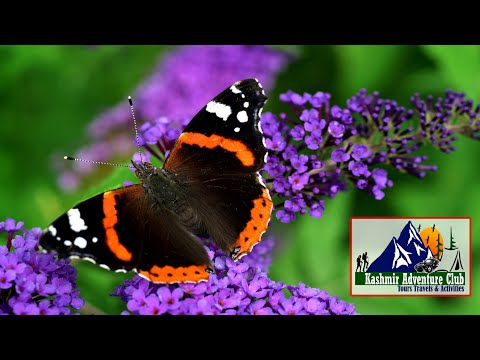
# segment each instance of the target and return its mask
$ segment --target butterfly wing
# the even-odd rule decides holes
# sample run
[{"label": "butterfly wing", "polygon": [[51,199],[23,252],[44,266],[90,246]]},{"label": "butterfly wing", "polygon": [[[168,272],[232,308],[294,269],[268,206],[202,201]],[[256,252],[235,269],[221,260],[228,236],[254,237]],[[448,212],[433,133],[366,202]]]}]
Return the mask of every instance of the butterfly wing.
[{"label": "butterfly wing", "polygon": [[208,271],[213,267],[205,249],[199,240],[185,230],[178,222],[173,214],[166,210],[162,210],[155,206],[145,193],[143,186],[138,184],[105,192],[82,202],[62,215],[45,230],[40,240],[40,247],[47,251],[57,253],[59,257],[81,258],[90,261],[108,269],[123,272],[133,270],[143,277],[155,283],[196,282],[208,279]]},{"label": "butterfly wing", "polygon": [[164,164],[164,169],[183,179],[186,196],[192,208],[196,209],[207,231],[215,243],[235,260],[248,253],[261,238],[268,225],[271,215],[272,203],[268,190],[263,183],[258,172],[264,165],[267,151],[264,145],[264,140],[260,125],[260,113],[267,99],[259,82],[255,79],[248,79],[237,82],[214,98],[193,118],[179,137]]}]

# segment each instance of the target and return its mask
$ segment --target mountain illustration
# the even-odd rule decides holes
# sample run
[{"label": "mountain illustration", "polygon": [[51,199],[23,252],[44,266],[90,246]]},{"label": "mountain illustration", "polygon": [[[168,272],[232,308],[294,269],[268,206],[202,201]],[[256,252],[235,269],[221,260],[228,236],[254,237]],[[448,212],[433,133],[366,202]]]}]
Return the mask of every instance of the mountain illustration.
[{"label": "mountain illustration", "polygon": [[419,262],[433,256],[429,248],[426,249],[417,231],[410,220],[402,230],[398,238],[393,237],[381,255],[371,263],[366,272],[390,272],[394,271],[411,272],[415,272],[414,266]]}]

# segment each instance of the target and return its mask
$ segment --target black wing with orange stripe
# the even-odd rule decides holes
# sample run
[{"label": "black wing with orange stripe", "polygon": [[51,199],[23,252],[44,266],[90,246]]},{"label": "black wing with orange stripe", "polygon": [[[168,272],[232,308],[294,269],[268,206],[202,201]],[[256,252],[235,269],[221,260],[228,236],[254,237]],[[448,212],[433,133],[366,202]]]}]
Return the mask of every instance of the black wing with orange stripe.
[{"label": "black wing with orange stripe", "polygon": [[166,209],[153,205],[151,197],[146,196],[143,185],[134,185],[102,193],[82,202],[61,216],[46,229],[40,241],[41,249],[56,253],[61,257],[76,257],[90,261],[110,270],[119,271],[135,270],[143,277],[155,283],[195,282],[208,279],[208,273],[213,267],[206,251],[200,241],[179,224],[175,215]]},{"label": "black wing with orange stripe", "polygon": [[254,79],[248,79],[237,82],[225,90],[211,101],[191,120],[177,140],[164,165],[165,170],[176,172],[189,172],[197,164],[196,168],[204,172],[234,171],[239,172],[255,172],[261,169],[265,163],[266,150],[260,124],[260,115],[267,98],[258,80]]},{"label": "black wing with orange stripe", "polygon": [[191,207],[196,210],[212,240],[235,260],[248,253],[261,238],[268,225],[271,216],[272,202],[268,191],[262,182],[258,171],[265,165],[266,149],[260,123],[260,115],[267,98],[259,82],[255,79],[247,79],[236,83],[225,90],[206,105],[191,121],[177,140],[164,165],[164,169],[184,179],[183,189]]}]

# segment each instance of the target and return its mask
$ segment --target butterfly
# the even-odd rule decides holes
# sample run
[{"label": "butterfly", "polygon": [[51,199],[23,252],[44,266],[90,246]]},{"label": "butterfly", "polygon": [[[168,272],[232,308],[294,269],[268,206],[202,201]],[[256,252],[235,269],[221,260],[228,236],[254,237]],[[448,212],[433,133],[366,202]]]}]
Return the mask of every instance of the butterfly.
[{"label": "butterfly", "polygon": [[141,183],[106,191],[81,202],[54,220],[43,232],[39,245],[43,251],[53,253],[62,258],[78,258],[90,261],[106,269],[119,272],[134,271],[144,278],[154,283],[178,283],[207,281],[214,268],[201,239],[206,236],[235,261],[248,254],[259,241],[269,225],[273,205],[268,189],[263,183],[259,172],[266,163],[267,152],[260,124],[261,111],[268,98],[257,79],[247,79],[236,82],[207,103],[192,119],[179,136],[161,167],[156,167],[148,162],[131,162]]}]

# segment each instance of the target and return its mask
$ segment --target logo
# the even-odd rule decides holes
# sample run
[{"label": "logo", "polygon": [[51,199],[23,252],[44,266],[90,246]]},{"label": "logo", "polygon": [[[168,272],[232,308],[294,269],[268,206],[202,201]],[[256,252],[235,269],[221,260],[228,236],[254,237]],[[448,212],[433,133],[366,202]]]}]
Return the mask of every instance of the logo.
[{"label": "logo", "polygon": [[351,265],[350,292],[352,296],[471,296],[471,217],[416,217],[408,218],[398,217],[394,218],[378,217],[352,217],[350,223],[350,251]]}]

